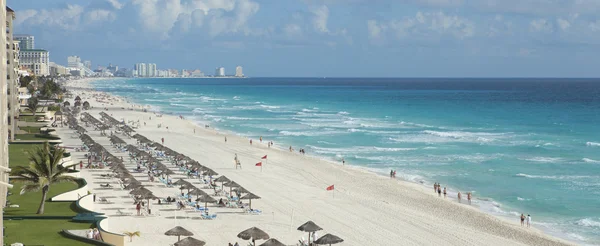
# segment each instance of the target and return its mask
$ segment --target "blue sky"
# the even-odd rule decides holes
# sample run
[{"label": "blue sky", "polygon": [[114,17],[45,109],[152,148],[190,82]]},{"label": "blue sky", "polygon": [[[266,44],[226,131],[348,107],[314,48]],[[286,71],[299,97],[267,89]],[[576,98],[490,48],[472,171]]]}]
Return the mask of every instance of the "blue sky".
[{"label": "blue sky", "polygon": [[600,77],[600,1],[596,0],[7,0],[7,4],[17,12],[15,32],[36,35],[36,47],[49,50],[53,61],[64,64],[68,55],[78,55],[96,65],[106,65],[111,63],[131,68],[135,62],[155,62],[159,68],[200,69],[211,74],[216,66],[224,66],[229,74],[237,64],[243,66],[246,75],[255,76],[433,77]]}]

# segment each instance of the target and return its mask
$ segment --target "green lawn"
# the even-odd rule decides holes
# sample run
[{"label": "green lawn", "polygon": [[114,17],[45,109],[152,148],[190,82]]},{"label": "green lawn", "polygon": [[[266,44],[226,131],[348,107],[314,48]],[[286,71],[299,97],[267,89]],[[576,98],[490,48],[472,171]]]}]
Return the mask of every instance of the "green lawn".
[{"label": "green lawn", "polygon": [[39,127],[20,127],[20,130],[22,130],[28,133],[35,134],[40,133],[40,129],[42,128]]},{"label": "green lawn", "polygon": [[[20,208],[5,208],[5,215],[35,215],[39,206],[41,198],[41,192],[29,193],[21,195],[20,196],[21,184],[17,183],[13,183],[15,186],[9,191],[13,194],[6,198],[13,204],[18,204]],[[47,198],[48,199],[45,205],[45,211],[44,215],[75,215],[76,213],[73,207],[74,203],[72,202],[49,202],[49,199],[59,194],[78,188],[78,185],[73,183],[60,183],[51,186]],[[9,147],[9,167],[14,168],[17,166],[28,166],[29,162],[27,152],[43,145],[40,144],[11,144]]]},{"label": "green lawn", "polygon": [[43,245],[47,246],[82,245],[90,245],[85,243],[79,242],[62,236],[59,232],[65,229],[69,230],[74,229],[87,229],[93,226],[89,223],[81,223],[71,222],[64,220],[4,220],[4,226],[6,227],[4,235],[5,235],[5,243],[8,245],[17,242],[23,243],[25,245]]},{"label": "green lawn", "polygon": [[[13,189],[9,190],[12,194],[7,197],[11,204],[18,204],[19,208],[6,207],[4,215],[21,216],[37,216],[36,213],[40,203],[42,195],[40,190],[39,192],[27,193],[20,196],[21,184],[12,182],[14,185]],[[59,183],[51,186],[47,196],[47,199],[45,205],[45,211],[43,215],[54,215],[75,216],[77,213],[75,209],[75,202],[51,202],[50,198],[65,192],[79,188],[77,184],[67,183]]]},{"label": "green lawn", "polygon": [[[20,121],[31,122],[36,122],[37,117],[38,117],[40,116],[36,114],[36,116],[35,117],[31,115],[20,115],[19,118]],[[43,116],[43,115],[44,114],[40,115]]]},{"label": "green lawn", "polygon": [[30,162],[29,163],[28,155],[28,151],[34,151],[37,147],[41,147],[43,145],[41,144],[10,144],[9,147],[9,168],[13,168],[17,166],[28,166]]}]

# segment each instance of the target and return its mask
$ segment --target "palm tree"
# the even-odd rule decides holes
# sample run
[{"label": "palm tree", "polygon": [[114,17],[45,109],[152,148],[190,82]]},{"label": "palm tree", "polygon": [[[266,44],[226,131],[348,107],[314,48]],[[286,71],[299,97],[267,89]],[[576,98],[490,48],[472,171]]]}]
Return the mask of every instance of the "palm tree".
[{"label": "palm tree", "polygon": [[39,99],[38,101],[37,97],[32,97],[28,100],[28,104],[27,107],[33,114],[34,117],[36,114],[36,112],[39,106]]},{"label": "palm tree", "polygon": [[132,241],[132,239],[134,236],[141,237],[141,235],[140,231],[131,232],[127,231],[126,232],[125,230],[124,235],[129,236],[130,240],[131,243]]},{"label": "palm tree", "polygon": [[65,167],[61,165],[61,163],[65,150],[61,148],[51,147],[47,140],[43,145],[43,146],[28,152],[31,163],[28,167],[24,166],[19,166],[14,169],[13,175],[15,175],[14,181],[24,183],[24,184],[20,193],[21,195],[28,192],[36,192],[42,189],[42,198],[38,209],[37,214],[43,214],[45,202],[51,185],[64,182],[70,182],[74,183],[76,179],[75,177],[64,175],[68,172],[69,168],[75,166],[76,164]]}]

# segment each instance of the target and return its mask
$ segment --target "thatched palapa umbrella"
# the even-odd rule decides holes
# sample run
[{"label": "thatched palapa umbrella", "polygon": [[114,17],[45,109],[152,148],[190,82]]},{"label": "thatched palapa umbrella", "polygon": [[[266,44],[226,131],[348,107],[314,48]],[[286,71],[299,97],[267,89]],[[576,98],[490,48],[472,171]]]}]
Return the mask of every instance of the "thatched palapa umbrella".
[{"label": "thatched palapa umbrella", "polygon": [[217,201],[217,200],[213,198],[208,195],[203,195],[199,198],[195,200],[198,202],[202,202],[205,203],[205,208],[207,208],[207,203],[216,203]]},{"label": "thatched palapa umbrella", "polygon": [[242,186],[233,181],[231,181],[226,183],[223,185],[230,188],[230,194],[231,196],[232,188],[237,188]]},{"label": "thatched palapa umbrella", "polygon": [[260,245],[258,246],[287,246],[276,239],[272,238],[268,240],[267,241]]},{"label": "thatched palapa umbrella", "polygon": [[191,183],[182,179],[179,179],[179,180],[173,183],[173,185],[180,185],[191,184]]},{"label": "thatched palapa umbrella", "polygon": [[308,238],[309,244],[311,241],[311,232],[315,232],[323,229],[317,225],[313,222],[311,221],[309,221],[297,228],[297,230],[307,232],[309,233]]},{"label": "thatched palapa umbrella", "polygon": [[180,226],[177,226],[173,228],[166,232],[165,231],[165,235],[170,236],[178,236],[178,242],[180,242],[181,241],[180,236],[191,236],[195,235],[191,232]]},{"label": "thatched palapa umbrella", "polygon": [[251,204],[252,199],[260,199],[260,197],[252,193],[248,193],[248,194],[240,198],[241,199],[247,199],[251,200],[249,202],[249,208],[252,209]]},{"label": "thatched palapa umbrella", "polygon": [[321,245],[323,245],[330,244],[328,245],[335,244],[345,241],[344,240],[334,235],[330,234],[327,234],[323,236],[315,241],[314,244]]},{"label": "thatched palapa umbrella", "polygon": [[202,241],[191,237],[188,237],[174,244],[174,246],[204,246],[206,243]]},{"label": "thatched palapa umbrella", "polygon": [[[253,227],[241,232],[236,236],[239,238],[246,240],[250,240],[252,239],[253,241],[258,240],[266,240],[270,238],[268,234],[260,229],[255,227]],[[253,242],[255,246],[255,242]]]},{"label": "thatched palapa umbrella", "polygon": [[152,193],[151,191],[143,187],[140,187],[140,188],[132,190],[129,194],[142,196],[146,194]]},{"label": "thatched palapa umbrella", "polygon": [[194,189],[188,192],[189,195],[195,195],[197,196],[197,200],[200,196],[208,195],[205,192],[199,189]]}]

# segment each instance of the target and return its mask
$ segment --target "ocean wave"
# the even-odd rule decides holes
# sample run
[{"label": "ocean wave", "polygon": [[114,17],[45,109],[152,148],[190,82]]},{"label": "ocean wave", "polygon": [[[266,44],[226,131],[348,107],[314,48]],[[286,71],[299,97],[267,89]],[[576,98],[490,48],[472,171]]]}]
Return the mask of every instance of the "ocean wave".
[{"label": "ocean wave", "polygon": [[260,107],[264,108],[273,109],[277,109],[281,108],[281,106],[277,106],[267,105],[261,104]]},{"label": "ocean wave", "polygon": [[600,230],[600,219],[586,218],[579,220],[574,223],[580,226],[588,227],[599,228]]},{"label": "ocean wave", "polygon": [[281,131],[280,130],[279,135],[288,136],[326,136],[333,135],[342,134],[345,132],[335,131],[326,131],[320,130],[318,131]]},{"label": "ocean wave", "polygon": [[591,163],[598,164],[600,163],[600,161],[587,158],[583,158],[582,161],[587,163]]},{"label": "ocean wave", "polygon": [[305,108],[300,111],[304,112],[318,112],[318,108],[308,109]]},{"label": "ocean wave", "polygon": [[330,142],[325,141],[317,141],[317,143],[331,145],[335,144]]},{"label": "ocean wave", "polygon": [[584,179],[595,178],[594,176],[574,175],[562,175],[558,176],[554,175],[532,175],[521,173],[519,173],[514,176],[520,177],[536,179],[543,179],[562,180],[571,180]]},{"label": "ocean wave", "polygon": [[239,100],[242,99],[238,96],[235,96],[234,95],[233,100]]},{"label": "ocean wave", "polygon": [[596,147],[600,147],[600,143],[596,142],[587,142],[586,145],[589,146]]},{"label": "ocean wave", "polygon": [[351,114],[345,111],[341,111],[336,114],[341,115],[348,115]]},{"label": "ocean wave", "polygon": [[337,154],[341,153],[346,154],[362,153],[385,152],[393,152],[408,151],[417,150],[417,148],[390,148],[371,146],[360,146],[345,148],[330,148],[320,147],[309,145],[306,146],[314,151],[314,152],[322,154]]},{"label": "ocean wave", "polygon": [[546,163],[557,163],[562,162],[565,160],[561,158],[551,157],[531,157],[529,158],[518,158],[521,160],[533,162]]}]

